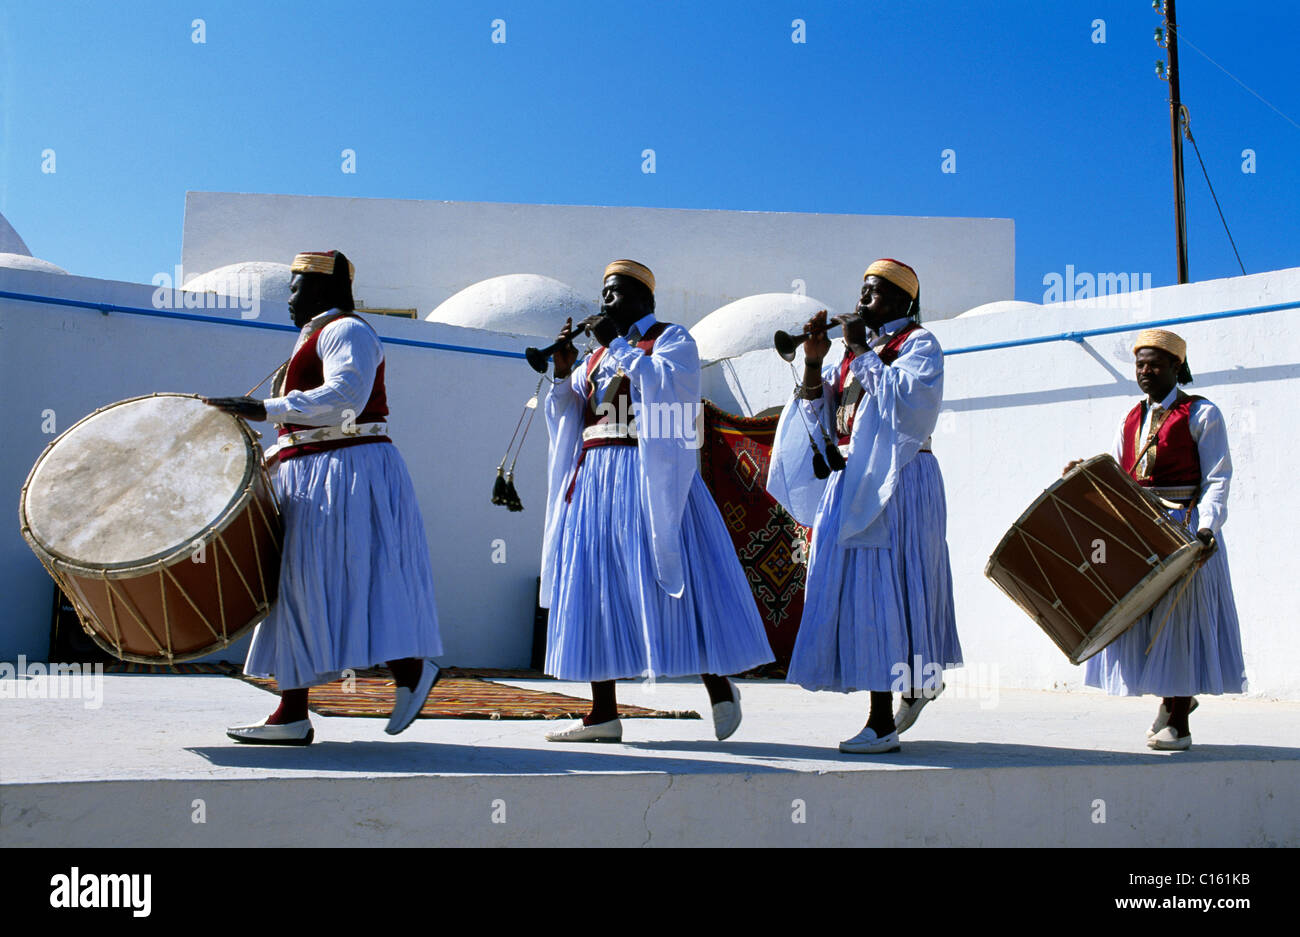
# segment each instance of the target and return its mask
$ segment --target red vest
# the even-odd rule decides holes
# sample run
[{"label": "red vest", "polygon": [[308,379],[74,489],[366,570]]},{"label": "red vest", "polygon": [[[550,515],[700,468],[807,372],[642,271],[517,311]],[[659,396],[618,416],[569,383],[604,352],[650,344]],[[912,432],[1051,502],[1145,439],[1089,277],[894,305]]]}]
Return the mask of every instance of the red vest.
[{"label": "red vest", "polygon": [[[312,390],[324,384],[323,364],[317,349],[318,342],[327,325],[316,332],[294,353],[287,366],[283,392]],[[381,361],[377,369],[369,398],[361,413],[355,416],[355,424],[383,422],[388,414],[384,378],[386,362]],[[285,448],[278,453],[281,461],[297,456],[363,444],[392,442],[387,436],[366,436],[353,439],[344,439],[310,443]],[[279,428],[278,436],[282,437],[291,432],[320,428],[286,423]],[[353,313],[345,313],[344,318],[361,318]]]},{"label": "red vest", "polygon": [[[841,362],[836,383],[837,399],[842,401],[837,409],[837,429],[840,430],[838,439],[839,445],[849,445],[853,422],[861,397],[861,385],[856,385],[859,391],[849,400],[844,399],[850,371],[849,364],[857,356],[849,350]],[[899,356],[902,347],[908,335],[920,326],[915,322],[911,322],[897,333],[876,353],[885,365],[891,365]]]},{"label": "red vest", "polygon": [[[632,414],[630,392],[630,381],[626,378],[616,378],[612,391],[603,402],[610,405],[600,407],[601,401],[596,400],[595,370],[607,349],[603,345],[587,359],[585,370],[587,383],[586,400],[583,407],[583,429],[614,421],[624,413],[630,421]],[[637,439],[632,436],[613,436],[582,441],[582,450],[569,487],[566,494],[566,501],[571,500],[578,472],[585,460],[586,451],[595,447],[613,445],[637,445]],[[669,324],[657,321],[635,345],[647,355],[652,354],[655,342]]]},{"label": "red vest", "polygon": [[[1156,442],[1147,453],[1146,460],[1149,474],[1133,479],[1140,485],[1147,487],[1174,487],[1199,486],[1202,481],[1197,445],[1190,432],[1189,415],[1192,402],[1203,398],[1187,395],[1179,391],[1177,398],[1157,431]],[[1148,405],[1144,400],[1134,407],[1126,417],[1124,425],[1121,467],[1132,476],[1147,439],[1138,439]]]}]

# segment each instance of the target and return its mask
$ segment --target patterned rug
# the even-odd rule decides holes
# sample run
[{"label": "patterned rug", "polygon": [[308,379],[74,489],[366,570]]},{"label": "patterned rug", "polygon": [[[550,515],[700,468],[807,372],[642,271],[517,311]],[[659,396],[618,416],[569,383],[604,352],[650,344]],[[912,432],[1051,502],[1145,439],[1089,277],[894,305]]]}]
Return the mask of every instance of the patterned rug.
[{"label": "patterned rug", "polygon": [[701,460],[701,475],[719,507],[752,590],[776,661],[752,671],[749,676],[785,677],[802,613],[808,530],[797,523],[766,491],[767,474],[778,417],[747,418],[728,413],[704,400],[704,448]]},{"label": "patterned rug", "polygon": [[[418,718],[469,719],[546,719],[581,718],[590,711],[590,701],[563,694],[515,687],[495,682],[491,679],[550,679],[538,671],[519,669],[464,668],[446,667]],[[355,678],[310,688],[308,708],[322,716],[388,718],[394,703],[394,685],[386,668],[357,670]],[[245,676],[239,666],[228,662],[151,665],[127,662],[112,662],[104,665],[104,673],[153,674],[214,674],[234,677],[273,693],[279,693],[275,680]],[[666,718],[701,719],[700,713],[692,710],[658,710],[630,705],[619,705],[619,718]]]},{"label": "patterned rug", "polygon": [[[529,671],[492,671],[446,668],[417,718],[448,719],[542,719],[582,718],[590,711],[590,701],[558,693],[519,688],[483,679],[486,674],[497,678],[540,679],[542,675]],[[309,709],[324,716],[388,718],[394,704],[395,687],[386,669],[360,670],[354,678],[314,687],[309,690]],[[657,710],[621,704],[618,709],[619,718],[668,718],[701,719],[696,711]],[[274,680],[234,674],[249,683],[271,692],[278,692]]]},{"label": "patterned rug", "polygon": [[[447,667],[417,718],[468,719],[548,719],[581,718],[590,711],[590,701],[558,693],[513,687],[490,679],[550,679],[534,670]],[[354,678],[310,688],[308,708],[322,716],[387,718],[393,707],[395,694],[391,676],[385,668],[358,670]],[[104,673],[148,674],[219,675],[231,676],[273,693],[279,693],[275,680],[245,676],[239,666],[228,662],[157,665],[126,662],[112,662],[104,665]],[[664,718],[701,719],[700,713],[692,710],[659,710],[630,705],[618,706],[619,718]]]}]

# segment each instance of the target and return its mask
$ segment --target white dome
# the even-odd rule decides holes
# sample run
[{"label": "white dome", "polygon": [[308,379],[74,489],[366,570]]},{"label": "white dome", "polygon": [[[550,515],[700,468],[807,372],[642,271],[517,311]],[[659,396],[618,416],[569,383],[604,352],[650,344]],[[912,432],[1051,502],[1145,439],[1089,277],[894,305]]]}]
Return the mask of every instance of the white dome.
[{"label": "white dome", "polygon": [[291,275],[290,266],[284,263],[249,261],[223,266],[189,279],[182,287],[183,291],[215,294],[236,297],[258,298],[262,302],[288,303]]},{"label": "white dome", "polygon": [[697,343],[701,362],[708,362],[734,357],[756,350],[773,351],[773,335],[777,330],[794,331],[820,310],[826,309],[832,318],[837,313],[827,305],[804,295],[789,293],[766,293],[745,297],[723,306],[706,316],[689,330]]},{"label": "white dome", "polygon": [[426,321],[521,335],[552,338],[558,333],[566,318],[572,317],[575,322],[599,312],[597,303],[582,296],[571,287],[553,278],[531,274],[511,274],[492,278],[475,283],[450,297],[425,317]]},{"label": "white dome", "polygon": [[27,254],[0,252],[0,269],[24,270],[67,275],[68,271],[49,262],[32,257]]},{"label": "white dome", "polygon": [[1,213],[0,215],[0,255],[9,254],[24,256],[31,256],[28,248],[23,240]]},{"label": "white dome", "polygon": [[1041,310],[1042,306],[1038,304],[1029,302],[1012,300],[1003,300],[984,304],[962,313],[957,317],[971,317],[1011,311],[1032,309]]}]

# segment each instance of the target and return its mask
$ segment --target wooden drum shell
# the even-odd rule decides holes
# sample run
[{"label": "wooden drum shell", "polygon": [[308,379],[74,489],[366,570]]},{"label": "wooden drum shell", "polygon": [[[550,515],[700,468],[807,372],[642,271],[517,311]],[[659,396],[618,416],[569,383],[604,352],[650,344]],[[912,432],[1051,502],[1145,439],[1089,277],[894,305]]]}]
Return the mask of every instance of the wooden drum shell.
[{"label": "wooden drum shell", "polygon": [[[1170,520],[1161,501],[1129,478],[1110,455],[1100,455],[1081,463],[1041,494],[1004,536],[987,563],[985,574],[1040,626],[1075,665],[1098,653],[1132,626],[1192,567],[1203,552],[1194,536]],[[1092,562],[1099,543],[1105,552],[1105,562]]]}]

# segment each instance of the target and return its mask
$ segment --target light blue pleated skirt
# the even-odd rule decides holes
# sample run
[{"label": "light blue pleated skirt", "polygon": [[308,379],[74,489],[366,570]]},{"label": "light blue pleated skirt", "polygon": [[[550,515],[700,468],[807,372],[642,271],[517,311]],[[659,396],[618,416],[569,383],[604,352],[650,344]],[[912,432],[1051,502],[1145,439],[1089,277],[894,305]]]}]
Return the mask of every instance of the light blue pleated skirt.
[{"label": "light blue pleated skirt", "polygon": [[859,690],[890,691],[937,687],[943,669],[961,664],[962,653],[956,629],[950,564],[946,538],[946,499],[938,462],[932,453],[921,452],[902,469],[896,491],[884,510],[891,538],[889,548],[850,548],[837,543],[844,475],[835,472],[827,486],[814,524],[802,616],[787,679],[808,689],[850,692]]},{"label": "light blue pleated skirt", "polygon": [[278,598],[268,618],[257,627],[244,669],[251,676],[274,676],[281,689],[301,688],[335,680],[343,670],[372,667],[394,659],[438,656],[442,651],[427,542],[418,502],[406,465],[395,445],[379,442],[301,456],[282,462],[274,479],[285,528]]},{"label": "light blue pleated skirt", "polygon": [[[1165,697],[1243,693],[1247,688],[1239,622],[1232,589],[1224,541],[1220,535],[1217,550],[1189,582],[1175,605],[1181,582],[1175,585],[1155,606],[1109,646],[1085,662],[1085,682],[1112,695],[1131,696],[1149,694]],[[1148,655],[1146,649],[1167,615],[1168,620]],[[1189,530],[1198,530],[1199,515],[1193,507]],[[1169,516],[1181,525],[1185,510],[1169,511]]]},{"label": "light blue pleated skirt", "polygon": [[638,504],[639,456],[636,447],[615,445],[590,448],[578,473],[560,542],[550,607],[546,672],[560,679],[581,681],[737,673],[774,660],[754,599],[717,506],[697,472],[692,482],[682,519],[681,542],[685,579],[683,596],[673,599],[658,585],[653,566],[650,533]]}]

